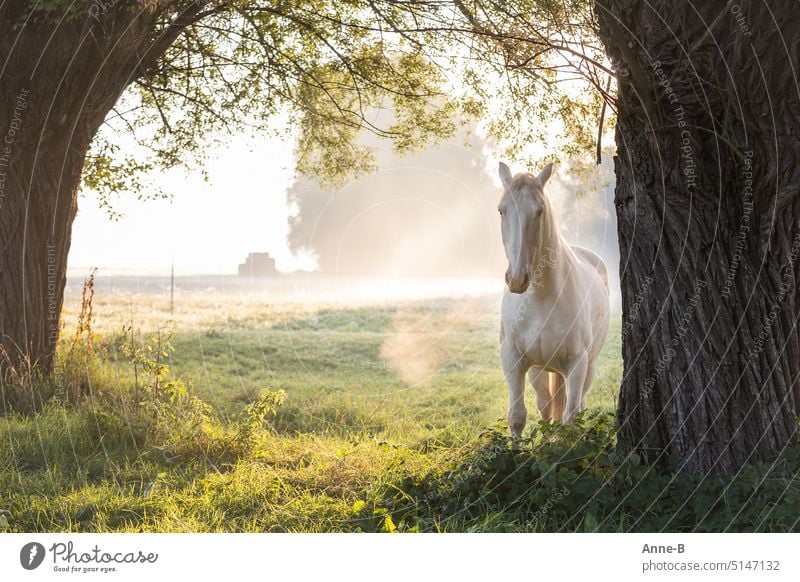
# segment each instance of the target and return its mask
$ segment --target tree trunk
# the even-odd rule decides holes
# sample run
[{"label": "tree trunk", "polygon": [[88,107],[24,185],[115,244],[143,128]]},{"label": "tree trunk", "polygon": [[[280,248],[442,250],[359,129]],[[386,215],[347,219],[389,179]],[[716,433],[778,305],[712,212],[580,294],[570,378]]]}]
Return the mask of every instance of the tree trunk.
[{"label": "tree trunk", "polygon": [[762,2],[734,4],[631,0],[596,0],[600,32],[618,76],[616,194],[621,260],[624,371],[618,413],[621,437],[654,461],[675,460],[681,470],[734,472],[745,464],[773,459],[794,439],[799,400],[800,347],[797,281],[800,246],[800,143],[800,93],[797,85],[800,5],[787,2],[772,10]]},{"label": "tree trunk", "polygon": [[33,368],[46,374],[51,369],[58,335],[72,225],[77,209],[76,197],[84,161],[94,135],[126,86],[141,68],[140,57],[148,46],[142,44],[153,24],[131,13],[125,18],[111,14],[101,23],[86,14],[54,23],[32,20],[22,27],[14,26],[21,16],[9,9],[0,13],[0,61],[3,65],[0,87],[0,335],[0,367]]}]

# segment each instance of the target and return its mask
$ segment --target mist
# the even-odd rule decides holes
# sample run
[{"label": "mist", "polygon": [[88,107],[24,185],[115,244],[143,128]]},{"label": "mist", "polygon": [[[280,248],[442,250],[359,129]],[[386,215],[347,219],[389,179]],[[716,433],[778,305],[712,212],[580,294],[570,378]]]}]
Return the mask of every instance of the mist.
[{"label": "mist", "polygon": [[[506,268],[497,209],[501,188],[495,176],[498,161],[490,144],[472,132],[458,139],[412,156],[397,156],[384,141],[373,138],[368,141],[376,149],[379,171],[349,184],[337,192],[324,189],[311,180],[299,179],[288,189],[287,198],[297,211],[290,222],[289,247],[296,253],[307,253],[316,258],[318,271],[343,277],[372,276],[391,278],[415,277],[472,278],[502,278]],[[612,308],[619,307],[619,258],[613,197],[613,169],[610,155],[606,155],[597,182],[603,185],[577,198],[576,194],[583,184],[567,174],[569,163],[559,163],[545,191],[550,197],[566,240],[593,250],[604,258],[610,273]],[[512,166],[512,171],[539,170]]]}]

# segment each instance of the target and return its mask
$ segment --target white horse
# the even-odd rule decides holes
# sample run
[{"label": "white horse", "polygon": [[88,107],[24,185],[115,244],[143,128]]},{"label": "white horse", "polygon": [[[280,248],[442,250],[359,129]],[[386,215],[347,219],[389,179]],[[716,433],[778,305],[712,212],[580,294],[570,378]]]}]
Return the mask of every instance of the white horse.
[{"label": "white horse", "polygon": [[501,162],[498,171],[505,190],[499,205],[503,241],[508,262],[506,276],[507,289],[503,295],[500,336],[502,365],[509,391],[508,423],[512,437],[519,438],[526,424],[527,412],[524,402],[525,377],[526,371],[537,395],[537,405],[544,420],[558,420],[568,423],[585,407],[585,398],[594,377],[596,361],[608,332],[610,310],[607,269],[601,258],[589,249],[569,245],[562,239],[550,202],[542,189],[551,175],[552,164],[548,164],[538,176],[523,172],[513,176],[507,165]]}]

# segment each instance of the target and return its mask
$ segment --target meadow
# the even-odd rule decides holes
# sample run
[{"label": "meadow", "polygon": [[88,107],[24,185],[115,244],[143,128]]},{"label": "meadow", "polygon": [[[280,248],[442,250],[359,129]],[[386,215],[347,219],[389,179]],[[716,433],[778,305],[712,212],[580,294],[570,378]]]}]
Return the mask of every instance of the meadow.
[{"label": "meadow", "polygon": [[616,440],[613,412],[622,371],[619,317],[615,318],[584,415],[570,427],[540,422],[532,389],[528,391],[529,427],[522,450],[511,451],[504,419],[507,397],[498,358],[499,292],[422,293],[411,300],[365,292],[359,299],[337,297],[324,283],[311,296],[304,290],[193,285],[179,290],[172,310],[164,286],[97,284],[93,298],[81,308],[80,285],[69,285],[56,372],[50,377],[22,376],[3,379],[4,399],[15,404],[0,420],[0,531],[308,531],[797,531],[800,455],[794,448],[770,466],[750,467],[735,476],[682,474],[648,467]]}]

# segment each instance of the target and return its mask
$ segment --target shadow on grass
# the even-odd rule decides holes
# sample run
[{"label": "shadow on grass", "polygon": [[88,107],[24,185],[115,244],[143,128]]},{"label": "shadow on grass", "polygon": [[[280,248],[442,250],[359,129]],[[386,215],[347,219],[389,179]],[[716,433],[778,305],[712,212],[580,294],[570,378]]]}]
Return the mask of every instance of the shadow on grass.
[{"label": "shadow on grass", "polygon": [[362,509],[365,519],[371,514],[374,528],[381,527],[380,517],[389,515],[395,528],[414,531],[602,532],[787,532],[800,530],[800,514],[800,446],[794,446],[772,464],[747,467],[735,475],[706,475],[675,472],[672,467],[658,468],[642,465],[639,455],[622,448],[616,440],[613,415],[607,414],[585,415],[572,426],[541,424],[535,426],[519,451],[512,451],[505,431],[491,430],[459,453],[449,467],[420,474],[411,474],[369,497]]}]

